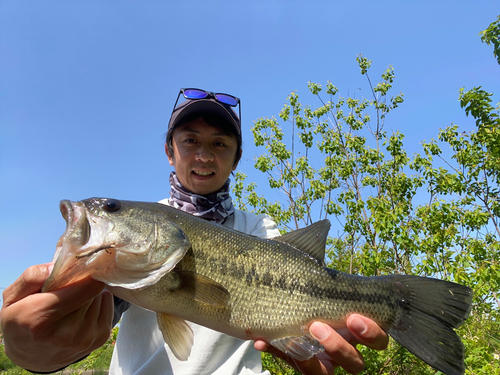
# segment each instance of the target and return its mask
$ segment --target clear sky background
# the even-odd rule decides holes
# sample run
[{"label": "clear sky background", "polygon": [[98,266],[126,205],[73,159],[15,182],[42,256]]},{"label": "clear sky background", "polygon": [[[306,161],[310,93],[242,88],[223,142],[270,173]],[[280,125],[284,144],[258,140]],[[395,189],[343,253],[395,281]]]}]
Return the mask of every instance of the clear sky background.
[{"label": "clear sky background", "polygon": [[278,115],[290,92],[296,90],[302,101],[314,107],[321,105],[308,94],[307,81],[324,84],[330,79],[346,97],[367,84],[354,60],[360,52],[373,61],[370,76],[374,82],[390,64],[395,68],[394,94],[404,92],[405,103],[387,120],[386,130],[403,132],[408,149],[417,153],[421,141],[437,137],[439,129],[456,122],[463,130],[474,130],[474,120],[466,117],[458,102],[458,89],[480,86],[500,99],[500,69],[493,56],[493,48],[482,43],[477,35],[500,15],[500,1],[314,1],[274,0],[134,1],[102,0],[72,1],[60,0],[42,1],[0,0],[0,289],[8,286],[30,265],[51,261],[57,240],[66,228],[58,208],[60,199],[78,200],[94,196],[104,196],[131,200],[158,201],[169,194],[168,176],[171,170],[163,149],[164,133],[180,87],[195,87],[234,94],[242,99],[244,155],[239,168],[265,189],[266,178],[252,168],[254,157],[262,152],[254,147],[250,129],[255,119]]}]

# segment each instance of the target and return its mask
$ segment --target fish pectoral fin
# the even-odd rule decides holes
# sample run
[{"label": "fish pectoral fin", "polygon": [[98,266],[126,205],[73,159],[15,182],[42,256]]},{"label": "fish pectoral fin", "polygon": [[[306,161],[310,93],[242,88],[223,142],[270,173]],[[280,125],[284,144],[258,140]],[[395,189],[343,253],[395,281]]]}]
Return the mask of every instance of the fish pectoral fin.
[{"label": "fish pectoral fin", "polygon": [[300,361],[308,360],[318,353],[324,352],[324,348],[317,340],[313,338],[309,335],[305,335],[301,336],[288,336],[273,340],[269,343],[273,346],[291,357]]},{"label": "fish pectoral fin", "polygon": [[199,302],[215,306],[225,307],[228,303],[230,297],[229,293],[222,285],[207,277],[190,271],[184,271],[180,270],[174,272],[180,277],[180,286],[176,292],[189,294],[189,297]]},{"label": "fish pectoral fin", "polygon": [[179,318],[172,315],[161,313],[157,313],[157,318],[158,326],[162,334],[165,341],[177,359],[183,361],[187,360],[190,354],[193,343],[193,339],[194,335],[192,330],[185,320]]}]

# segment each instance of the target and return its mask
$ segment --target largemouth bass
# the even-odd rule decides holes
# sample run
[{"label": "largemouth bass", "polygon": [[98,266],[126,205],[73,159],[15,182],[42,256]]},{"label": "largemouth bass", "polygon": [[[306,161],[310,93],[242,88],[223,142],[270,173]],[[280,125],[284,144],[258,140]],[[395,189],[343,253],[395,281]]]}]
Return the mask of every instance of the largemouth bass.
[{"label": "largemouth bass", "polygon": [[409,351],[436,369],[448,375],[464,374],[464,348],[454,329],[462,324],[470,312],[472,293],[470,288],[451,282],[409,275],[366,277],[346,274],[324,266],[325,247],[330,225],[328,219],[270,240],[260,239],[193,216],[162,204],[93,198],[78,202],[62,201],[59,207],[68,225],[57,246],[57,259],[52,273],[41,291],[52,291],[87,276],[106,283],[113,294],[127,301],[157,313],[159,327],[166,342],[179,360],[186,360],[189,356],[194,336],[186,321],[190,321],[244,340],[263,339],[295,359],[305,360],[325,350],[307,331],[312,321],[322,321],[337,329],[345,328],[348,315],[356,313],[369,317]]}]

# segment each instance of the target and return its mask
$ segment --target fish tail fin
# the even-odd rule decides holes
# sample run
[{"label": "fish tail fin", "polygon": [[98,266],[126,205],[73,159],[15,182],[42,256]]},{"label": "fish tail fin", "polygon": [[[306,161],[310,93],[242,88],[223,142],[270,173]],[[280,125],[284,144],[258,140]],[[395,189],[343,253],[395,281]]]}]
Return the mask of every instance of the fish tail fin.
[{"label": "fish tail fin", "polygon": [[400,307],[396,320],[388,332],[396,341],[405,347],[412,353],[436,369],[448,375],[458,375],[464,373],[464,348],[460,338],[453,329],[459,327],[467,318],[470,312],[472,300],[472,290],[466,286],[442,280],[415,276],[394,275],[390,277],[400,297],[399,303]]}]

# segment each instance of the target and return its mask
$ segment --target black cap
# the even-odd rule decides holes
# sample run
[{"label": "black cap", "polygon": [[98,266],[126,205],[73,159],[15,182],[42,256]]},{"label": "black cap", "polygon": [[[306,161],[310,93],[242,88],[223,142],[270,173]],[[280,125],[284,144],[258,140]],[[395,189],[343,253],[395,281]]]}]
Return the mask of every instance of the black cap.
[{"label": "black cap", "polygon": [[168,133],[181,121],[188,116],[196,113],[200,113],[200,117],[204,113],[209,113],[214,114],[226,119],[229,124],[233,125],[238,135],[241,136],[241,122],[234,110],[229,106],[223,104],[213,98],[206,98],[202,99],[197,99],[193,100],[189,99],[178,105],[174,110],[171,116],[168,127]]}]

